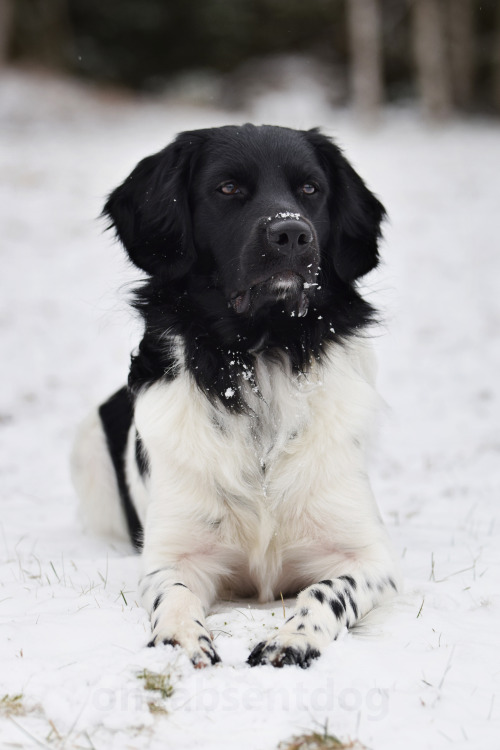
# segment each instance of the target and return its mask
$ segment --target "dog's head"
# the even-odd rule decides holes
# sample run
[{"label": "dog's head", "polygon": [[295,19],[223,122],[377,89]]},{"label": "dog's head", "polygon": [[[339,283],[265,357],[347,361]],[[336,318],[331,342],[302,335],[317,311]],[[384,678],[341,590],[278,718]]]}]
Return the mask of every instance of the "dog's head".
[{"label": "dog's head", "polygon": [[381,222],[385,214],[383,206],[368,189],[335,145],[317,130],[299,131],[281,127],[244,125],[208,129],[182,133],[164,150],[141,161],[125,182],[110,195],[104,209],[132,261],[143,270],[167,283],[189,276],[204,280],[221,294],[237,316],[255,316],[279,302],[292,314],[304,316],[322,283],[333,280],[338,284],[350,284],[377,265]]}]

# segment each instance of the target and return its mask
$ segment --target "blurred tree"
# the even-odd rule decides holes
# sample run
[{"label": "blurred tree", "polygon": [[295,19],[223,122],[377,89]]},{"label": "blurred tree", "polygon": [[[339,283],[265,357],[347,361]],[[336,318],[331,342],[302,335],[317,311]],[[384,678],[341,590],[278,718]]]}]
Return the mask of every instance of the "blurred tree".
[{"label": "blurred tree", "polygon": [[413,22],[414,46],[418,88],[423,107],[427,115],[434,119],[442,119],[447,117],[452,109],[452,96],[450,68],[445,35],[446,26],[445,7],[446,0],[415,0],[413,6]]},{"label": "blurred tree", "polygon": [[382,10],[379,0],[347,0],[347,8],[348,30],[350,42],[350,72],[351,88],[354,106],[362,118],[367,121],[374,120],[383,101],[382,21]]},{"label": "blurred tree", "polygon": [[68,0],[74,27],[77,34],[78,54],[81,59],[78,69],[81,73],[138,88],[161,88],[168,76],[180,72],[204,68],[224,73],[232,70],[249,58],[285,52],[304,53],[330,60],[335,57],[337,40],[342,30],[340,23],[336,34],[335,21],[343,15],[341,0],[284,0],[185,0],[181,3],[175,0],[89,0]]},{"label": "blurred tree", "polygon": [[13,8],[13,24],[11,45],[14,57],[28,60],[52,68],[60,69],[69,68],[72,54],[73,32],[70,21],[68,0],[15,0]]},{"label": "blurred tree", "polygon": [[11,0],[0,0],[0,69],[5,63],[9,57],[13,23],[13,6]]},{"label": "blurred tree", "polygon": [[0,0],[0,59],[31,62],[78,74],[93,80],[130,87],[137,90],[162,90],[174,75],[193,72],[192,80],[202,70],[227,77],[217,80],[214,89],[238,87],[242,68],[263,83],[270,72],[255,62],[275,57],[304,56],[306,60],[319,61],[325,70],[336,72],[330,88],[338,94],[350,79],[352,97],[358,110],[365,115],[374,114],[384,97],[397,99],[419,96],[426,111],[434,117],[445,116],[452,108],[491,111],[494,105],[500,113],[500,0],[306,0],[144,0]]},{"label": "blurred tree", "polygon": [[498,2],[496,16],[496,30],[494,43],[493,62],[493,78],[492,97],[494,106],[497,112],[500,113],[500,4]]},{"label": "blurred tree", "polygon": [[474,3],[470,0],[447,0],[447,18],[450,36],[450,67],[453,99],[455,104],[461,109],[467,110],[472,107],[475,58],[474,42],[475,32]]}]

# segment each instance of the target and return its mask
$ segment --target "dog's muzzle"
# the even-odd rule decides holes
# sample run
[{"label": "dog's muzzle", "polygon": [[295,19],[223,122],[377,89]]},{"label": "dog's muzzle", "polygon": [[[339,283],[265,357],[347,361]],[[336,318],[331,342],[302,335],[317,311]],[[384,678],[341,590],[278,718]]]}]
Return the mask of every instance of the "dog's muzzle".
[{"label": "dog's muzzle", "polygon": [[283,212],[267,218],[260,225],[260,241],[255,252],[258,261],[253,263],[254,269],[240,289],[234,291],[230,296],[230,305],[238,315],[254,312],[264,305],[282,301],[286,312],[292,316],[303,317],[308,313],[309,299],[313,293],[318,272],[319,257],[317,238],[312,225],[297,213]]}]

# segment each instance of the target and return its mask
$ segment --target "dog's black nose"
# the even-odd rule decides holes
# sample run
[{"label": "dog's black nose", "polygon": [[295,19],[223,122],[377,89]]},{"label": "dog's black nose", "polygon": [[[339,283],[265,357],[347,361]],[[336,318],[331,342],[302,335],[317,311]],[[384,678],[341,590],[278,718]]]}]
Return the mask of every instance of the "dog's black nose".
[{"label": "dog's black nose", "polygon": [[278,249],[282,254],[291,255],[299,255],[305,252],[309,248],[313,238],[312,232],[308,224],[304,220],[293,217],[277,218],[268,224],[266,232],[268,241],[270,245]]}]

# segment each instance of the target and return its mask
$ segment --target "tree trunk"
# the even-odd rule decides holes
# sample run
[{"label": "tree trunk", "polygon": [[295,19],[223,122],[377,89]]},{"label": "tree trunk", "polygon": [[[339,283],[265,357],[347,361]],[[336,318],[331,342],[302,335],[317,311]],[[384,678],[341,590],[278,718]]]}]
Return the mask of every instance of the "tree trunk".
[{"label": "tree trunk", "polygon": [[356,110],[365,121],[373,121],[376,117],[383,99],[383,70],[381,37],[382,29],[380,0],[347,0],[347,9],[348,29],[350,44],[350,66],[352,98]]},{"label": "tree trunk", "polygon": [[450,33],[450,61],[453,97],[456,104],[461,108],[466,110],[471,108],[473,95],[475,58],[474,41],[474,7],[471,0],[448,0],[447,16]]},{"label": "tree trunk", "polygon": [[500,3],[497,7],[496,20],[496,27],[494,37],[494,47],[493,52],[494,64],[493,87],[492,98],[497,112],[500,113]]},{"label": "tree trunk", "polygon": [[39,19],[41,32],[39,38],[40,49],[43,61],[49,67],[57,69],[64,69],[68,63],[69,51],[72,41],[67,0],[37,0]]},{"label": "tree trunk", "polygon": [[9,51],[9,47],[11,39],[13,16],[13,9],[12,0],[0,0],[0,69],[5,65],[8,59]]},{"label": "tree trunk", "polygon": [[444,0],[415,0],[413,8],[413,25],[414,47],[419,91],[425,113],[432,119],[445,119],[452,111],[452,98],[445,29]]}]

